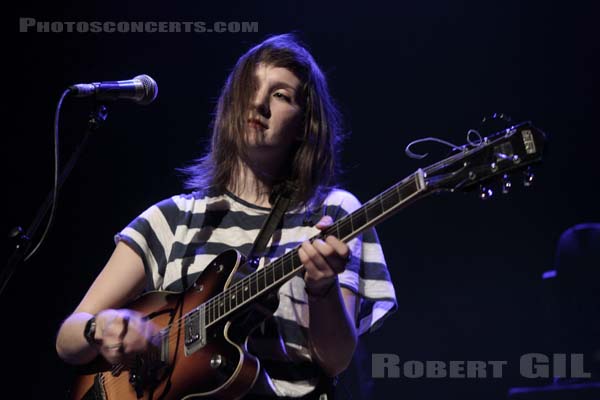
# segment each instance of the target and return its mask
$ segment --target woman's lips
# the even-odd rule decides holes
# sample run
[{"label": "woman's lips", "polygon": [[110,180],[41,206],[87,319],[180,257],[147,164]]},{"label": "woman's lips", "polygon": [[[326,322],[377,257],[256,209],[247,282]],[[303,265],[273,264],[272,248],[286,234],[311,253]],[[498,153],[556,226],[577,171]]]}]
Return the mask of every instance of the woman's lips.
[{"label": "woman's lips", "polygon": [[260,129],[264,130],[268,129],[268,127],[259,121],[255,119],[250,119],[248,122],[248,124],[252,127],[256,129]]}]

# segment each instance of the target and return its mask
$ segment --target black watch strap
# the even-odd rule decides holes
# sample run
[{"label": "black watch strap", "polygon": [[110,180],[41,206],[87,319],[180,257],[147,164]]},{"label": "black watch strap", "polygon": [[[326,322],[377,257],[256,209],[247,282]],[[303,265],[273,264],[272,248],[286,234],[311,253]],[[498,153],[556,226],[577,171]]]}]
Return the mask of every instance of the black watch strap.
[{"label": "black watch strap", "polygon": [[95,340],[96,324],[96,318],[94,315],[93,317],[89,319],[86,323],[84,330],[83,335],[87,342],[91,344],[92,345],[96,345],[97,341]]}]

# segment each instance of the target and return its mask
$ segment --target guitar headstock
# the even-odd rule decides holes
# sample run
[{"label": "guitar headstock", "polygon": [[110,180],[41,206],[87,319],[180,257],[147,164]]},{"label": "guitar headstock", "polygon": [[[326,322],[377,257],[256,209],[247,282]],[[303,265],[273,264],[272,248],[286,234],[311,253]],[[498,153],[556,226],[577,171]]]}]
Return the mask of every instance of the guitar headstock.
[{"label": "guitar headstock", "polygon": [[472,189],[477,185],[482,185],[480,195],[484,199],[492,195],[492,191],[484,185],[499,178],[503,193],[507,193],[512,185],[510,178],[516,173],[523,173],[523,182],[525,186],[529,186],[533,180],[533,174],[530,165],[541,160],[546,139],[546,135],[528,121],[513,126],[482,139],[479,144],[462,146],[459,152],[423,170],[426,183],[428,188],[435,191],[464,191]]}]

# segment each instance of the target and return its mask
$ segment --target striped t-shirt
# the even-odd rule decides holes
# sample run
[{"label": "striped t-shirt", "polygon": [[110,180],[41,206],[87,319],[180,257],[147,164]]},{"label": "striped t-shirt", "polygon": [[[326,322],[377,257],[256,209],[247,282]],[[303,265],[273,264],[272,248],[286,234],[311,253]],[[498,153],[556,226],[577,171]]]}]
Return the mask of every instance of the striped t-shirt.
[{"label": "striped t-shirt", "polygon": [[[173,196],[152,206],[135,219],[115,237],[116,242],[122,240],[135,250],[143,261],[147,278],[146,290],[181,291],[191,286],[205,267],[220,253],[233,248],[244,254],[248,254],[271,209],[253,205],[227,192],[220,195],[209,195],[194,193]],[[296,275],[279,288],[279,306],[273,316],[261,330],[256,330],[248,344],[250,350],[258,356],[261,362],[261,377],[252,392],[257,393],[271,392],[278,396],[298,397],[313,391],[318,381],[321,372],[313,361],[308,342],[308,301],[302,277]],[[396,307],[396,298],[376,231],[370,228],[348,243],[352,255],[344,271],[338,276],[340,284],[355,293],[360,300],[356,327],[359,334],[375,329]],[[349,192],[337,189],[330,192],[319,208],[302,207],[288,211],[267,245],[265,256],[260,260],[259,269],[320,232],[314,226],[323,215],[330,215],[334,221],[357,209],[361,203]]]}]

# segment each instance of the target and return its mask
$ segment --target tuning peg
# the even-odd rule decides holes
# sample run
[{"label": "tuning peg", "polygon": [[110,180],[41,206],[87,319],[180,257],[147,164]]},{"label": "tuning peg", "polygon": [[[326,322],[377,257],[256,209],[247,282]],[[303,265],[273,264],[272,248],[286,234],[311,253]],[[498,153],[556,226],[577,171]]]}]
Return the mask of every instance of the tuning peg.
[{"label": "tuning peg", "polygon": [[510,180],[509,181],[509,176],[506,174],[505,173],[502,177],[502,193],[504,194],[508,194],[510,191],[512,187],[512,184]]},{"label": "tuning peg", "polygon": [[531,168],[532,167],[528,167],[524,173],[524,177],[523,184],[525,187],[530,187],[532,184],[534,180],[535,176]]},{"label": "tuning peg", "polygon": [[482,185],[480,185],[480,192],[479,196],[481,200],[487,200],[492,197],[494,193],[492,189],[486,186]]}]

